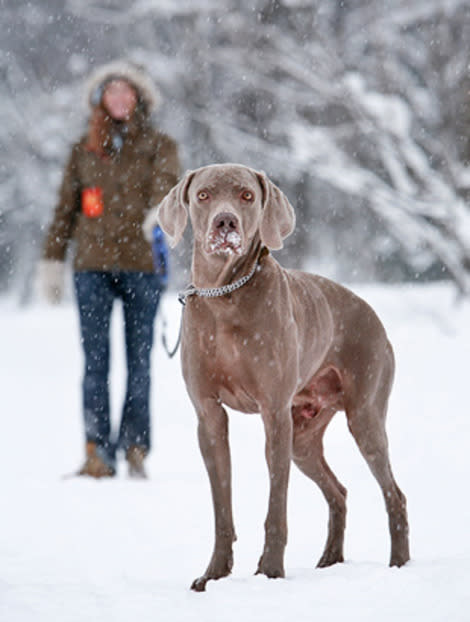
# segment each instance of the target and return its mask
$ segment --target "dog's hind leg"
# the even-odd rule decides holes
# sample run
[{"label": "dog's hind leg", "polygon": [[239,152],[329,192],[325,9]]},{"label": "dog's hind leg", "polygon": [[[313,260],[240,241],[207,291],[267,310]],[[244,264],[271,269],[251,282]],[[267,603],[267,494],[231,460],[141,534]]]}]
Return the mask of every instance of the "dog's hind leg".
[{"label": "dog's hind leg", "polygon": [[337,479],[324,458],[323,449],[323,435],[331,416],[320,430],[315,424],[315,420],[306,421],[300,421],[294,426],[293,459],[297,467],[317,484],[321,490],[329,506],[329,519],[327,541],[322,555],[316,567],[326,567],[344,561],[343,550],[346,513],[346,489]]},{"label": "dog's hind leg", "polygon": [[389,521],[389,527],[391,539],[391,549],[390,566],[403,566],[410,558],[408,532],[409,531],[405,496],[398,486],[393,475],[389,457],[388,442],[385,425],[388,398],[392,382],[393,368],[385,366],[380,372],[376,390],[371,398],[368,392],[360,392],[369,396],[366,402],[354,407],[350,406],[346,408],[348,426],[358,446],[370,469],[380,486],[383,494]]}]

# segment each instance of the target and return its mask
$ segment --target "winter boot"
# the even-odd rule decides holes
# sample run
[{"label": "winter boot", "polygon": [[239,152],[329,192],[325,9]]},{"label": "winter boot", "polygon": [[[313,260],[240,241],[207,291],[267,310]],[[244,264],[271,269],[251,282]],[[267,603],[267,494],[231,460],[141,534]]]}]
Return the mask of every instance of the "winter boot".
[{"label": "winter boot", "polygon": [[137,479],[147,479],[147,475],[144,466],[144,461],[147,454],[147,449],[141,446],[136,445],[132,445],[126,452],[126,459],[128,463],[128,469],[129,477]]},{"label": "winter boot", "polygon": [[92,442],[86,442],[86,459],[84,464],[78,472],[78,475],[83,476],[88,476],[96,478],[111,477],[115,476],[115,470],[109,465],[105,463],[98,453],[96,443]]}]

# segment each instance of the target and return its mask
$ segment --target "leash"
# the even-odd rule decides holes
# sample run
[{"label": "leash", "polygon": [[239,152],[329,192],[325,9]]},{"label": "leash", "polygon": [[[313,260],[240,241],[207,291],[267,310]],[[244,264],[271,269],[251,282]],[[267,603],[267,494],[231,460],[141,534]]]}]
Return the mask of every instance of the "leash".
[{"label": "leash", "polygon": [[181,341],[182,331],[182,327],[183,315],[181,314],[180,326],[176,344],[175,344],[174,348],[170,350],[167,339],[167,324],[166,319],[163,315],[162,320],[162,334],[161,341],[164,349],[167,355],[170,359],[174,357],[179,347]]},{"label": "leash", "polygon": [[260,266],[260,259],[266,253],[262,252],[260,256],[248,274],[242,277],[238,280],[232,283],[220,287],[208,288],[198,288],[192,285],[187,286],[185,289],[178,293],[177,297],[183,308],[182,310],[178,337],[175,347],[170,350],[168,346],[166,334],[166,318],[162,318],[163,327],[162,336],[162,344],[170,360],[175,355],[180,345],[182,334],[183,314],[187,303],[187,299],[192,296],[197,296],[207,298],[221,297],[231,293],[243,287],[254,275]]}]

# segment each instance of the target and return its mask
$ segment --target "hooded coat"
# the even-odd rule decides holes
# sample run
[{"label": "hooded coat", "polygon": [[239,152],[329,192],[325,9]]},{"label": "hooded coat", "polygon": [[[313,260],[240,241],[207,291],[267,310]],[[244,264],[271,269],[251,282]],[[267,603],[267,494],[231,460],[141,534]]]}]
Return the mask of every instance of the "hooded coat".
[{"label": "hooded coat", "polygon": [[59,198],[44,246],[44,260],[64,261],[68,245],[72,238],[76,241],[74,270],[123,271],[154,272],[151,247],[144,237],[142,223],[149,209],[158,204],[178,180],[180,169],[176,143],[168,136],[152,127],[148,116],[158,101],[158,94],[148,77],[137,67],[124,63],[113,63],[98,70],[89,82],[88,96],[92,112],[91,129],[95,113],[99,119],[99,109],[103,87],[111,78],[124,78],[136,88],[139,101],[137,108],[129,122],[117,124],[108,118],[100,128],[101,134],[105,134],[101,148],[95,148],[90,138],[92,129],[73,146],[63,177]]}]

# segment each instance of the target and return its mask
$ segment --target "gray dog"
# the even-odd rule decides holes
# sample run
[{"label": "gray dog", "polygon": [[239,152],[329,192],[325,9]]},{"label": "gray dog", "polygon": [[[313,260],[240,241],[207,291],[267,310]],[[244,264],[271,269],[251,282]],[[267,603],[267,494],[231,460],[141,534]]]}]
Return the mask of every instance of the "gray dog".
[{"label": "gray dog", "polygon": [[147,231],[157,220],[174,247],[181,238],[189,216],[194,238],[191,287],[183,294],[182,367],[187,389],[197,414],[199,443],[210,480],[215,517],[215,547],[205,574],[193,581],[192,590],[204,591],[207,581],[229,575],[233,562],[232,545],[236,538],[232,514],[231,491],[231,464],[228,437],[228,419],[224,406],[246,413],[261,413],[266,437],[266,456],[270,478],[269,506],[265,523],[265,541],[257,572],[272,577],[284,577],[284,554],[287,538],[286,502],[291,458],[301,471],[317,483],[329,504],[329,526],[326,546],[317,566],[325,567],[342,561],[346,510],[346,491],[325,462],[322,439],[327,426],[336,411],[345,410],[349,429],[382,490],[389,519],[392,566],[401,566],[409,560],[408,527],[406,501],[392,474],[385,425],[387,405],[394,374],[394,355],[382,324],[368,304],[343,287],[324,278],[281,267],[268,251],[282,248],[283,241],[295,227],[295,214],[287,198],[264,174],[241,165],[227,164],[204,167],[187,173],[146,220]]}]

